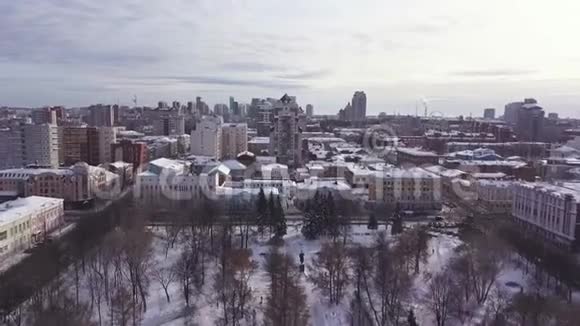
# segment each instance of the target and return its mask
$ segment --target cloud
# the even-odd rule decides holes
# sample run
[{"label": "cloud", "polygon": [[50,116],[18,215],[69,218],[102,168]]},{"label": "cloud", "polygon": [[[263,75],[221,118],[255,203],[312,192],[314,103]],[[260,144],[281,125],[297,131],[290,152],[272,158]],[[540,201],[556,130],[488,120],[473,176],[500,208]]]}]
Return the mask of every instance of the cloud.
[{"label": "cloud", "polygon": [[532,75],[538,72],[534,70],[520,69],[490,69],[488,70],[468,70],[452,72],[451,75],[455,76],[468,77],[502,77],[519,76]]},{"label": "cloud", "polygon": [[259,72],[272,71],[279,70],[280,67],[276,65],[256,62],[230,62],[232,63],[227,63],[220,65],[220,68],[227,70],[237,71],[244,72]]},{"label": "cloud", "polygon": [[156,80],[161,84],[169,82],[191,84],[208,85],[231,86],[242,86],[263,88],[284,89],[293,89],[306,88],[309,86],[301,82],[287,81],[282,81],[274,79],[269,80],[250,78],[242,79],[244,78],[217,77],[205,76],[151,76],[143,78],[147,80]]},{"label": "cloud", "polygon": [[279,74],[274,77],[276,77],[281,79],[296,80],[313,79],[322,78],[327,76],[330,75],[330,71],[327,69],[321,69],[317,70],[300,72],[293,73],[293,72],[289,73]]}]

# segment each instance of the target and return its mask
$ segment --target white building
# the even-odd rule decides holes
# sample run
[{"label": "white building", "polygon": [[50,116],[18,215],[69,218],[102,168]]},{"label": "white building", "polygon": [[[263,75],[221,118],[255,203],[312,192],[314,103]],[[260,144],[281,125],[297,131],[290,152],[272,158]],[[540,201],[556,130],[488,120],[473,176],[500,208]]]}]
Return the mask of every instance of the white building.
[{"label": "white building", "polygon": [[509,181],[485,180],[479,180],[476,187],[477,195],[479,201],[490,213],[507,213],[511,212],[513,195],[513,182]]},{"label": "white building", "polygon": [[98,127],[98,138],[99,146],[98,144],[99,154],[99,163],[111,163],[112,161],[111,148],[111,144],[116,143],[116,137],[117,127]]},{"label": "white building", "polygon": [[191,172],[191,162],[174,160],[163,158],[149,162],[148,170],[138,174],[136,177],[134,196],[146,203],[154,203],[160,200],[167,201],[180,201],[197,199],[201,198],[203,193],[209,191],[208,187],[204,187],[200,181],[204,178],[196,175]]},{"label": "white building", "polygon": [[437,211],[442,209],[441,178],[437,175],[420,168],[400,169],[398,167],[375,172],[372,176],[369,186],[369,200],[374,202],[380,206],[385,206],[392,209],[398,207],[398,209],[418,212],[425,211]]},{"label": "white building", "polygon": [[218,159],[221,158],[222,151],[221,146],[222,129],[223,121],[221,116],[204,116],[195,126],[191,133],[191,139],[190,146],[192,155],[198,155],[214,157]]},{"label": "white building", "polygon": [[59,167],[59,154],[58,129],[57,125],[46,124],[42,125],[22,125],[22,139],[23,165],[39,165],[45,167]]},{"label": "white building", "polygon": [[222,154],[221,158],[228,159],[236,158],[239,153],[244,152],[248,150],[247,124],[243,123],[229,123],[222,126],[222,135],[221,140]]},{"label": "white building", "polygon": [[61,226],[64,222],[63,200],[54,198],[32,196],[7,202],[0,205],[0,262],[11,255],[29,248],[33,244],[46,238],[47,234]]},{"label": "white building", "polygon": [[523,232],[530,233],[532,237],[538,235],[544,238],[544,239],[564,248],[571,248],[575,247],[576,238],[580,227],[580,184],[574,183],[561,183],[557,184],[539,183],[515,183],[513,189],[513,197],[512,214],[516,222],[522,226]]}]

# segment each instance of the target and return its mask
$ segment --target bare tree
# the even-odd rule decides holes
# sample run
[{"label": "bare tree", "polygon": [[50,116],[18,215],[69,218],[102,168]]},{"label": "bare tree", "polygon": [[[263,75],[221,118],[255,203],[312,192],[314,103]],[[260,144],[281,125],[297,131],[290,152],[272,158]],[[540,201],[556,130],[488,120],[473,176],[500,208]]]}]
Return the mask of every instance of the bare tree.
[{"label": "bare tree", "polygon": [[[226,246],[222,248],[220,256],[218,260],[218,268],[217,272],[214,276],[214,284],[215,300],[222,312],[220,321],[220,325],[227,326],[240,326],[242,320],[249,320],[251,317],[251,313],[253,297],[249,282],[257,266],[251,259],[251,252],[247,250],[234,250]],[[223,244],[227,244],[226,240]]]},{"label": "bare tree", "polygon": [[306,298],[303,287],[300,285],[299,270],[292,257],[288,254],[284,255],[280,254],[275,247],[270,253],[265,264],[265,268],[270,278],[269,294],[267,298],[267,303],[264,314],[267,325],[290,326],[299,326],[306,325],[308,320],[308,309],[306,306]]},{"label": "bare tree", "polygon": [[437,326],[445,326],[445,325],[449,318],[452,304],[457,295],[458,289],[453,279],[453,275],[447,271],[443,271],[437,274],[427,276],[428,282],[427,306],[431,311],[434,314]]},{"label": "bare tree", "polygon": [[152,269],[152,274],[153,279],[159,283],[162,287],[165,293],[166,297],[168,303],[172,302],[171,301],[168,289],[171,284],[176,280],[176,273],[175,269],[171,266],[167,266],[161,265],[162,266],[157,266]]},{"label": "bare tree", "polygon": [[411,285],[411,278],[407,264],[407,260],[402,247],[388,245],[383,232],[381,232],[374,247],[369,250],[361,248],[355,250],[355,260],[356,298],[364,308],[368,310],[377,326],[398,325],[401,319],[405,314],[404,303],[408,297]]},{"label": "bare tree", "polygon": [[349,270],[350,259],[344,245],[340,242],[333,241],[332,243],[327,243],[323,244],[321,250],[313,261],[310,278],[315,285],[329,300],[333,304],[339,304],[344,296],[345,287],[350,283],[350,268]]}]

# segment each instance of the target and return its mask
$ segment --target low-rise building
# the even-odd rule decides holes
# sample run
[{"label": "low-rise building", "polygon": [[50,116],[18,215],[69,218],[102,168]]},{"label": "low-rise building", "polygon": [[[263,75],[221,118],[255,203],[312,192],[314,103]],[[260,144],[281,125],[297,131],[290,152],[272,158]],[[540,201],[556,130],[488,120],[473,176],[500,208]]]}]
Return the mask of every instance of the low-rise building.
[{"label": "low-rise building", "polygon": [[550,242],[560,247],[568,249],[578,249],[578,236],[580,229],[580,184],[576,183],[560,183],[556,184],[542,183],[523,183],[515,183],[513,187],[513,197],[512,214],[515,220],[522,228],[522,232],[529,233],[533,237],[540,236],[545,240]]},{"label": "low-rise building", "polygon": [[399,166],[405,164],[417,166],[431,165],[435,165],[439,164],[439,157],[436,153],[415,148],[407,148],[401,147],[397,149],[397,162]]},{"label": "low-rise building", "polygon": [[63,199],[67,208],[91,206],[96,199],[100,196],[110,196],[116,193],[115,187],[119,177],[103,168],[90,166],[82,161],[69,168],[50,169],[40,168],[29,168],[0,170],[0,192],[13,194],[13,197],[44,196]]},{"label": "low-rise building", "polygon": [[417,167],[408,169],[393,168],[375,172],[372,176],[369,189],[369,200],[378,206],[394,209],[398,207],[399,209],[417,212],[425,212],[438,211],[442,209],[441,178],[437,175]]},{"label": "low-rise building", "polygon": [[37,242],[42,241],[46,238],[48,234],[61,226],[64,222],[63,199],[34,196],[22,198],[0,204],[0,262],[5,259],[14,254],[27,249]]},{"label": "low-rise building", "polygon": [[512,208],[513,190],[513,182],[509,181],[483,180],[478,180],[476,186],[478,201],[486,208],[488,212],[500,214],[503,213],[510,213]]}]

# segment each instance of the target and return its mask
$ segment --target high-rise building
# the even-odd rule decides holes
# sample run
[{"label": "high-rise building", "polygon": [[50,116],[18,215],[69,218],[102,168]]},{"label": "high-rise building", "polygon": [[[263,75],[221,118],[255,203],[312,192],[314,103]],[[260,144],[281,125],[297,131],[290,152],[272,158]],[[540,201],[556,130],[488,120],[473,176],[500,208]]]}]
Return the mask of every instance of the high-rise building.
[{"label": "high-rise building", "polygon": [[57,106],[59,107],[46,107],[33,110],[31,116],[32,120],[34,124],[56,124],[60,125],[65,118],[65,111],[64,107]]},{"label": "high-rise building", "polygon": [[243,123],[231,123],[229,124],[224,124],[222,127],[222,158],[227,159],[232,159],[236,158],[239,153],[247,151],[248,147],[247,132],[247,124]]},{"label": "high-rise building", "polygon": [[191,139],[190,146],[192,155],[212,156],[210,157],[220,158],[222,153],[221,148],[222,127],[223,121],[222,117],[218,116],[204,116],[196,124],[191,133]]},{"label": "high-rise building", "polygon": [[484,110],[484,119],[491,120],[495,119],[495,109],[493,108],[487,108],[485,109]]},{"label": "high-rise building", "polygon": [[558,120],[559,118],[559,117],[558,113],[551,112],[553,113],[548,113],[548,119],[553,120]]},{"label": "high-rise building", "polygon": [[366,109],[367,101],[366,94],[362,91],[358,91],[354,93],[352,100],[352,107],[353,113],[352,120],[355,121],[364,121],[366,118]]},{"label": "high-rise building", "polygon": [[313,115],[313,105],[311,104],[307,104],[306,107],[306,113],[307,117],[312,117]]},{"label": "high-rise building", "polygon": [[505,105],[504,116],[504,121],[508,124],[514,125],[517,123],[518,113],[520,109],[523,105],[525,103],[521,102],[515,102]]},{"label": "high-rise building", "polygon": [[299,167],[302,163],[302,134],[305,123],[305,116],[296,101],[295,97],[291,97],[286,94],[273,104],[273,127],[270,134],[270,154],[277,157],[277,163],[285,164],[291,167]]},{"label": "high-rise building", "polygon": [[185,117],[182,115],[169,113],[171,112],[177,112],[175,111],[167,111],[168,113],[159,115],[153,122],[153,126],[154,134],[157,135],[173,136],[174,135],[183,135],[185,132]]},{"label": "high-rise building", "polygon": [[47,124],[41,125],[22,125],[22,139],[23,165],[36,165],[46,167],[59,167],[59,156],[58,129],[57,125]]},{"label": "high-rise building", "polygon": [[143,166],[148,160],[148,151],[146,143],[137,143],[130,140],[121,140],[120,142],[112,144],[111,149],[112,161],[121,161],[133,164],[133,171],[136,173],[140,172]]},{"label": "high-rise building", "polygon": [[111,127],[115,125],[115,109],[110,105],[105,105],[100,104],[89,107],[89,117],[88,121],[89,125],[98,127],[102,126]]},{"label": "high-rise building", "polygon": [[518,141],[526,141],[535,142],[542,141],[544,137],[543,133],[544,129],[544,110],[539,106],[538,106],[536,101],[532,99],[526,99],[521,107],[518,111],[517,120],[515,129]]},{"label": "high-rise building", "polygon": [[101,127],[97,129],[98,135],[98,160],[100,164],[105,163],[112,163],[113,159],[111,149],[112,144],[116,143],[116,136],[117,128],[113,127]]},{"label": "high-rise building", "polygon": [[99,165],[99,135],[96,127],[76,126],[65,126],[61,128],[62,138],[61,149],[63,152],[63,162],[65,166],[69,166],[79,162],[85,162],[91,165]]},{"label": "high-rise building", "polygon": [[229,109],[227,105],[225,104],[215,104],[214,107],[213,113],[220,116],[224,117],[224,121],[226,116],[229,116]]}]

